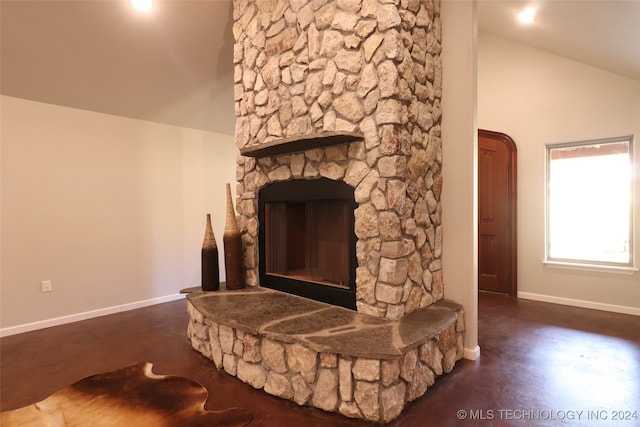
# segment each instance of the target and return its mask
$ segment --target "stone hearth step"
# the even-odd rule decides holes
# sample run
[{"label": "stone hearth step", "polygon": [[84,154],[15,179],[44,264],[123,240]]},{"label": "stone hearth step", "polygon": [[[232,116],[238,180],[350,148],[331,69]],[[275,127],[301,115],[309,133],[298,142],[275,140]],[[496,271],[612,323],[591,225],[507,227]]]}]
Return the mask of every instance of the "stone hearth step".
[{"label": "stone hearth step", "polygon": [[377,422],[387,422],[397,417],[407,403],[423,395],[434,382],[436,377],[452,370],[456,361],[462,357],[464,324],[462,307],[455,302],[444,300],[413,312],[396,321],[360,314],[350,310],[265,288],[252,287],[234,291],[203,292],[198,288],[186,289],[190,319],[187,332],[193,347],[214,362],[215,366],[259,389],[302,405],[309,405],[328,411],[338,412],[345,416]]}]

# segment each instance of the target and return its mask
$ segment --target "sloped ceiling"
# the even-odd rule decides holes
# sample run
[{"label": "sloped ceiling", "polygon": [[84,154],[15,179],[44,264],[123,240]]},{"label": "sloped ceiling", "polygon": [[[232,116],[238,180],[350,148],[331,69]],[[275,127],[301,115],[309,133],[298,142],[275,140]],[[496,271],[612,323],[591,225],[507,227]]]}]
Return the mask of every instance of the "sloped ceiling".
[{"label": "sloped ceiling", "polygon": [[[232,0],[156,0],[153,10],[146,14],[135,11],[126,0],[2,0],[0,4],[1,29],[1,94],[65,106],[232,135],[234,131]],[[478,0],[479,29],[640,80],[640,0],[552,0],[536,0],[540,13],[534,25],[524,28],[514,23],[515,12],[527,2],[512,0]]]},{"label": "sloped ceiling", "polygon": [[61,1],[3,0],[1,4],[2,67],[1,94],[65,106],[227,134],[234,134],[232,0],[157,1],[151,13],[141,13],[133,9],[127,0],[81,0]]},{"label": "sloped ceiling", "polygon": [[[505,38],[638,80],[640,80],[640,0],[499,0],[478,0],[478,25],[480,30],[496,34]],[[518,12],[530,5],[537,9],[536,21],[526,26],[519,24],[516,19]]]}]

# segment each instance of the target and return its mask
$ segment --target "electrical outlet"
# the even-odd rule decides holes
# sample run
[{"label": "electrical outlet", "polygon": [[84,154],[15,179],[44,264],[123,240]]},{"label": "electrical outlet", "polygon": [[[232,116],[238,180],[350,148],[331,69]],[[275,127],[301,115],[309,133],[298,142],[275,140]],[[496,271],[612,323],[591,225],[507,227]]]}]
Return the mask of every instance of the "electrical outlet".
[{"label": "electrical outlet", "polygon": [[52,283],[50,280],[46,280],[41,282],[41,292],[51,292],[52,290]]}]

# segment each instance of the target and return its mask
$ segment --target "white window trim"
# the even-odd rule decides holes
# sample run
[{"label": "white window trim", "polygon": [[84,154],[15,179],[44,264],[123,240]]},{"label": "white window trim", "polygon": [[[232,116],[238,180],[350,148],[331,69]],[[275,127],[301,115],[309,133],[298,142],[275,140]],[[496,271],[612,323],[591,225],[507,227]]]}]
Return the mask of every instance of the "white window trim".
[{"label": "white window trim", "polygon": [[[635,158],[634,141],[634,134],[620,136],[560,143],[550,143],[545,145],[544,184],[544,199],[545,215],[544,226],[545,230],[544,249],[544,259],[541,264],[554,268],[585,271],[631,275],[639,271],[636,261],[637,257],[635,236],[637,232],[635,220],[636,204],[636,196],[635,183],[640,172]],[[603,262],[593,262],[582,260],[570,260],[549,258],[549,230],[549,219],[550,215],[549,202],[549,156],[551,148],[559,148],[592,144],[622,142],[629,141],[629,154],[632,164],[631,200],[630,219],[630,238],[629,242],[630,260],[629,264],[610,264]]]},{"label": "white window trim", "polygon": [[614,274],[631,275],[639,271],[640,271],[637,267],[618,266],[599,264],[585,264],[578,262],[567,262],[551,260],[545,260],[541,263],[550,267],[555,268],[571,270],[576,270],[593,272],[614,273]]}]

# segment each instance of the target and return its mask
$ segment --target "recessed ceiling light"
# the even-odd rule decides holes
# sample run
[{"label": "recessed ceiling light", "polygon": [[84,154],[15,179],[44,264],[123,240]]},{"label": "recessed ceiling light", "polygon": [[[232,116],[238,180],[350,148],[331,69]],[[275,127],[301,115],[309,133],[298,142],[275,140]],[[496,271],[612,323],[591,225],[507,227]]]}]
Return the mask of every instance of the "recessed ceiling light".
[{"label": "recessed ceiling light", "polygon": [[528,24],[532,23],[535,19],[536,8],[529,6],[518,13],[518,21],[523,24]]},{"label": "recessed ceiling light", "polygon": [[152,3],[153,0],[130,0],[131,3],[134,8],[140,11],[145,12],[149,11],[151,9]]}]

